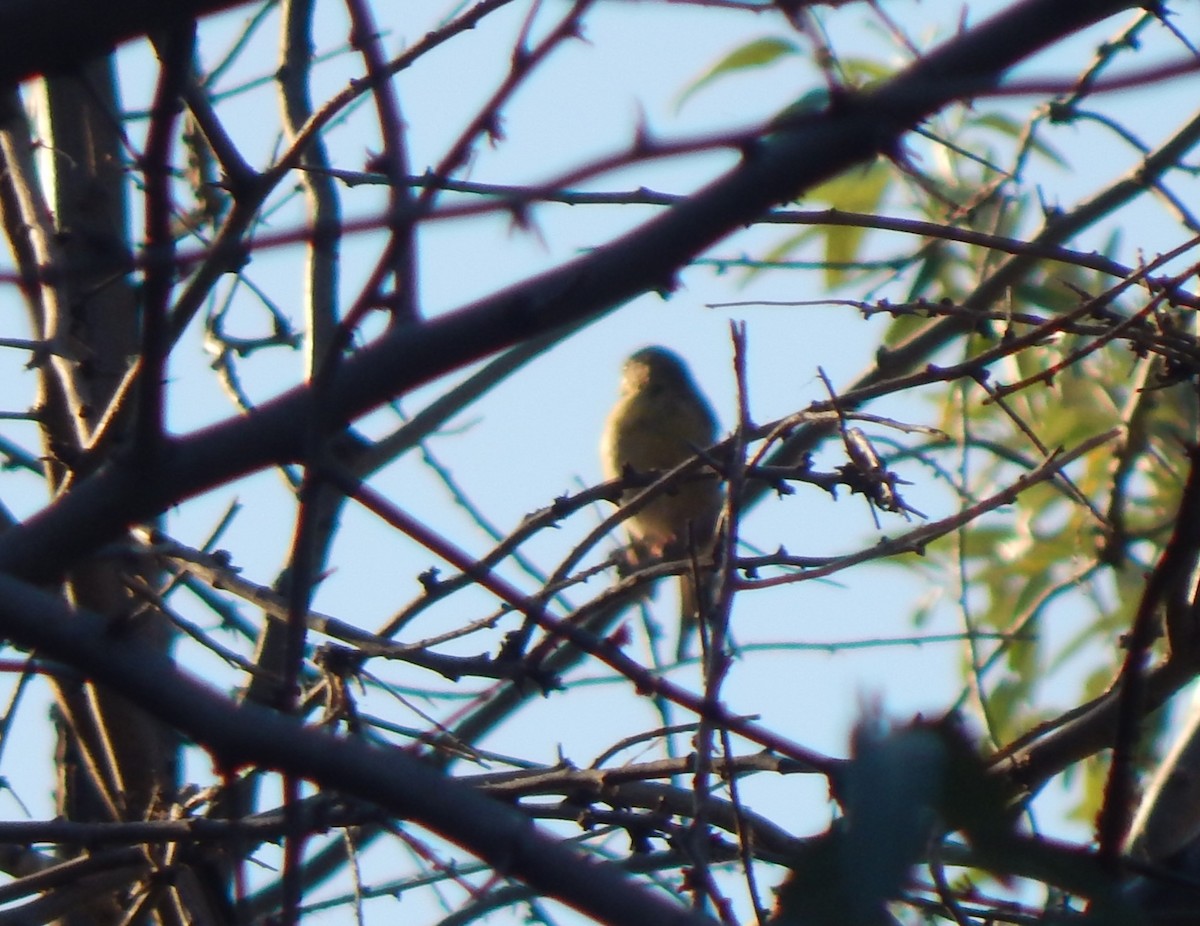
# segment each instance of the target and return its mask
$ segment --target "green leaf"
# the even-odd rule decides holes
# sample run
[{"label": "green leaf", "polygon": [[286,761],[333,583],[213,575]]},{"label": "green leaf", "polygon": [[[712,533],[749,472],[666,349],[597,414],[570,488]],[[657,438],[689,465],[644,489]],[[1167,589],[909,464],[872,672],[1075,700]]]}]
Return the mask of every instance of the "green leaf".
[{"label": "green leaf", "polygon": [[684,90],[676,103],[676,111],[681,110],[688,99],[705,86],[722,77],[741,71],[765,67],[786,56],[799,53],[799,48],[796,44],[788,40],[776,37],[768,37],[755,40],[735,50],[727,55]]},{"label": "green leaf", "polygon": [[[993,112],[984,114],[973,120],[975,124],[992,129],[1011,139],[1019,139],[1026,130],[1024,123],[1015,120],[1005,115]],[[1064,158],[1054,149],[1035,135],[1031,140],[1031,147],[1049,161],[1059,167],[1065,169],[1070,166]]]},{"label": "green leaf", "polygon": [[[867,229],[854,226],[827,225],[806,228],[786,238],[765,254],[763,259],[767,262],[784,262],[794,252],[814,238],[823,239],[823,258],[830,265],[825,268],[826,289],[832,289],[849,278],[850,272],[842,265],[852,263],[859,259],[861,248]],[[822,204],[834,209],[850,212],[873,212],[882,200],[892,178],[886,161],[880,159],[864,167],[855,169],[808,191],[803,198],[805,202]],[[760,271],[751,270],[747,280]]]},{"label": "green leaf", "polygon": [[[863,168],[851,170],[809,191],[804,198],[807,203],[820,203],[841,211],[867,213],[874,212],[882,200],[893,176],[887,160],[877,159]],[[824,229],[825,245],[825,260],[831,264],[825,271],[825,285],[831,289],[846,281],[848,273],[837,266],[859,260],[867,229],[854,226],[829,226]]]}]

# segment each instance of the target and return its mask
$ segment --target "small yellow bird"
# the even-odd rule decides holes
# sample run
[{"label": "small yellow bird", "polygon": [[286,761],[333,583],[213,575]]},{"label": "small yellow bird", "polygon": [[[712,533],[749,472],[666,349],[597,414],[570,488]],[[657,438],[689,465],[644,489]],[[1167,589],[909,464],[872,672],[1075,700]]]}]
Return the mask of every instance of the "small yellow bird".
[{"label": "small yellow bird", "polygon": [[[672,351],[656,346],[640,349],[623,364],[620,397],[608,418],[601,441],[601,457],[606,478],[618,478],[628,468],[638,473],[666,472],[717,441],[717,420],[683,360]],[[694,551],[703,556],[711,552],[723,498],[718,479],[692,477],[665,491],[625,522],[636,554],[679,559]],[[685,654],[687,637],[695,625],[698,612],[708,605],[698,594],[691,575],[683,575],[681,583],[682,620],[679,643],[680,657]],[[627,502],[642,489],[634,487],[623,492],[622,503]]]}]

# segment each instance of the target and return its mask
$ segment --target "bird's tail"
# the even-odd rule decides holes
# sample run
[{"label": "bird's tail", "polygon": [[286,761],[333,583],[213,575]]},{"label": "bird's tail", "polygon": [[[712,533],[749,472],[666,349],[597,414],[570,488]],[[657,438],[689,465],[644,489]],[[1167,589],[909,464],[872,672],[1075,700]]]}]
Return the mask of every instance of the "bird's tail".
[{"label": "bird's tail", "polygon": [[689,658],[692,640],[698,636],[698,631],[701,620],[711,621],[715,602],[715,572],[711,570],[702,570],[698,578],[694,571],[680,575],[679,588],[681,610],[676,658],[679,663]]}]

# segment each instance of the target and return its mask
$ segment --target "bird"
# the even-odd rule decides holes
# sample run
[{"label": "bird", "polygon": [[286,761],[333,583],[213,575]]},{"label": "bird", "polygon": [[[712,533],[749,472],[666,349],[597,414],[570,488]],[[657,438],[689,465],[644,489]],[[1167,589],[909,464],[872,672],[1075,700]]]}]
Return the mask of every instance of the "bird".
[{"label": "bird", "polygon": [[[636,351],[623,363],[618,401],[608,416],[601,439],[601,457],[605,478],[614,479],[627,474],[655,472],[661,475],[717,442],[718,422],[709,402],[697,384],[684,360],[676,353],[662,346],[649,346]],[[646,557],[671,559],[712,553],[723,498],[718,478],[704,478],[690,477],[664,491],[625,521],[635,560]],[[688,639],[711,602],[711,580],[698,589],[691,573],[680,576],[681,622],[677,654],[681,660],[686,656]],[[624,505],[644,489],[645,485],[626,489],[620,497]]]}]

